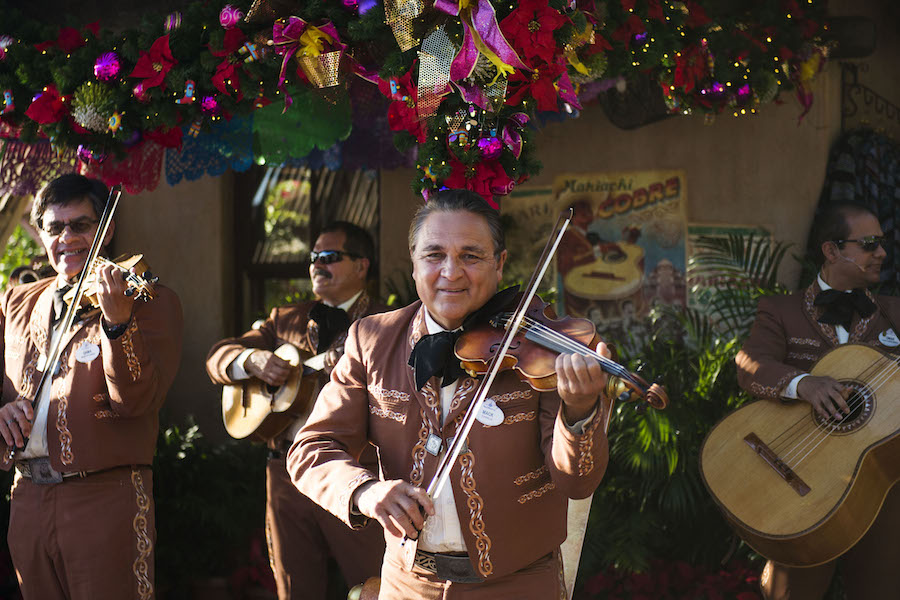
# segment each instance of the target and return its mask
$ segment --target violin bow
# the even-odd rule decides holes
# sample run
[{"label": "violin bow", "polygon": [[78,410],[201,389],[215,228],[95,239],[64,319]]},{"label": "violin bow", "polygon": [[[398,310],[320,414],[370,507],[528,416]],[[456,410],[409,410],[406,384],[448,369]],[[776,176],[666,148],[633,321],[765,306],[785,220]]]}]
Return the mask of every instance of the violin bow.
[{"label": "violin bow", "polygon": [[432,499],[437,498],[443,489],[453,465],[464,447],[466,439],[486,398],[492,384],[500,368],[502,361],[521,325],[528,306],[529,306],[556,250],[573,217],[573,209],[567,209],[561,213],[541,255],[537,268],[533,272],[527,288],[512,317],[500,344],[500,348],[492,358],[487,371],[477,391],[474,399],[470,404],[452,441],[439,463],[437,470],[426,491]]},{"label": "violin bow", "polygon": [[[74,322],[77,311],[84,293],[84,285],[93,263],[102,247],[102,241],[107,234],[112,217],[117,207],[122,188],[121,184],[115,184],[111,189],[98,225],[98,229],[75,288],[75,294],[63,317],[59,330],[60,334],[56,336],[51,336],[52,341],[49,349],[40,380],[31,402],[33,407],[41,394],[43,388],[57,370],[62,348],[62,341],[65,333],[69,331]],[[8,458],[11,458],[15,450],[10,448]],[[24,442],[27,446],[27,437]]]}]

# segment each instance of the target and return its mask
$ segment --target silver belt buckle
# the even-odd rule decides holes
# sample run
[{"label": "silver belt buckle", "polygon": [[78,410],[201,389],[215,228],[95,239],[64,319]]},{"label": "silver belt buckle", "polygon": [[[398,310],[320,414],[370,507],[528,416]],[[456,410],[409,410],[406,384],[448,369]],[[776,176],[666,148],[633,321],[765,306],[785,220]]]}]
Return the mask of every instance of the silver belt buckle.
[{"label": "silver belt buckle", "polygon": [[30,472],[32,482],[36,484],[43,485],[61,483],[63,480],[62,474],[54,470],[50,464],[49,457],[27,459],[28,469]]}]

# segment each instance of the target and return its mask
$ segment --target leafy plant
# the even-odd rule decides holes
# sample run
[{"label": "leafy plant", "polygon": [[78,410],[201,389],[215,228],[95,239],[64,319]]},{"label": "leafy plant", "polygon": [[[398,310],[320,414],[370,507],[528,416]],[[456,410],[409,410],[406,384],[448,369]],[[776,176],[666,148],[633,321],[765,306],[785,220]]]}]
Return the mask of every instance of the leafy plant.
[{"label": "leafy plant", "polygon": [[43,255],[44,251],[40,244],[31,237],[20,224],[15,229],[7,242],[0,261],[0,289],[5,288],[14,269],[20,266],[32,267]]},{"label": "leafy plant", "polygon": [[586,580],[610,569],[623,573],[648,571],[657,559],[669,563],[680,559],[698,567],[712,568],[732,557],[756,561],[760,558],[741,542],[732,532],[703,485],[697,464],[703,440],[714,424],[749,398],[738,386],[734,359],[750,329],[759,296],[786,292],[776,279],[788,246],[749,236],[701,239],[697,253],[688,263],[688,274],[698,281],[714,282],[701,290],[706,300],[707,311],[684,308],[659,310],[653,314],[652,335],[639,346],[632,340],[612,341],[628,352],[621,360],[633,371],[646,367],[645,378],[663,383],[671,401],[665,411],[636,411],[630,404],[618,404],[609,429],[610,461],[604,481],[595,494],[579,570],[578,588],[583,594]]},{"label": "leafy plant", "polygon": [[154,491],[157,533],[156,576],[158,587],[165,590],[165,598],[177,600],[187,596],[191,580],[215,576],[223,577],[231,575],[241,566],[251,562],[254,545],[265,517],[265,447],[231,440],[216,445],[205,438],[190,419],[184,427],[172,426],[160,432],[154,464]]}]

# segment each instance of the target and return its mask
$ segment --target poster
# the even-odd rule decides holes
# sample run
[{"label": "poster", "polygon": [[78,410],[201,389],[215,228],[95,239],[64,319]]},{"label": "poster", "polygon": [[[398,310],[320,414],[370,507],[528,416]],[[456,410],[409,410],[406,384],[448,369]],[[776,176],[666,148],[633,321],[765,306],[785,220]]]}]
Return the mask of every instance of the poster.
[{"label": "poster", "polygon": [[685,305],[686,301],[686,217],[687,187],[684,172],[677,170],[650,170],[642,171],[560,175],[554,179],[552,195],[555,212],[571,207],[575,216],[556,253],[558,313],[591,319],[597,326],[599,333],[607,338],[620,339],[636,334],[642,338],[640,330],[651,309],[658,305]]}]

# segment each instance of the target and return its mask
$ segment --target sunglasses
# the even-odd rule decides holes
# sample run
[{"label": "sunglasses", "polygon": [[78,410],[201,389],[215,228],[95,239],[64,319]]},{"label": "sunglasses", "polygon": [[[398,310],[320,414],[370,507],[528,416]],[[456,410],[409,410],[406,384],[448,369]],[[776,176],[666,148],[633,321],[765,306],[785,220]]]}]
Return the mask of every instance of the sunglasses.
[{"label": "sunglasses", "polygon": [[313,251],[310,254],[310,263],[313,264],[317,262],[324,265],[335,263],[342,261],[345,255],[353,259],[363,258],[358,255],[343,251],[335,250],[324,250],[319,252]]},{"label": "sunglasses", "polygon": [[867,236],[857,239],[852,239],[832,240],[839,245],[847,242],[854,242],[859,244],[864,251],[869,252],[873,252],[880,246],[885,249],[888,241],[888,238],[884,236]]},{"label": "sunglasses", "polygon": [[41,230],[52,236],[58,236],[68,227],[73,233],[80,234],[86,233],[95,225],[99,222],[98,220],[84,219],[79,219],[67,222],[54,221],[47,224]]}]

